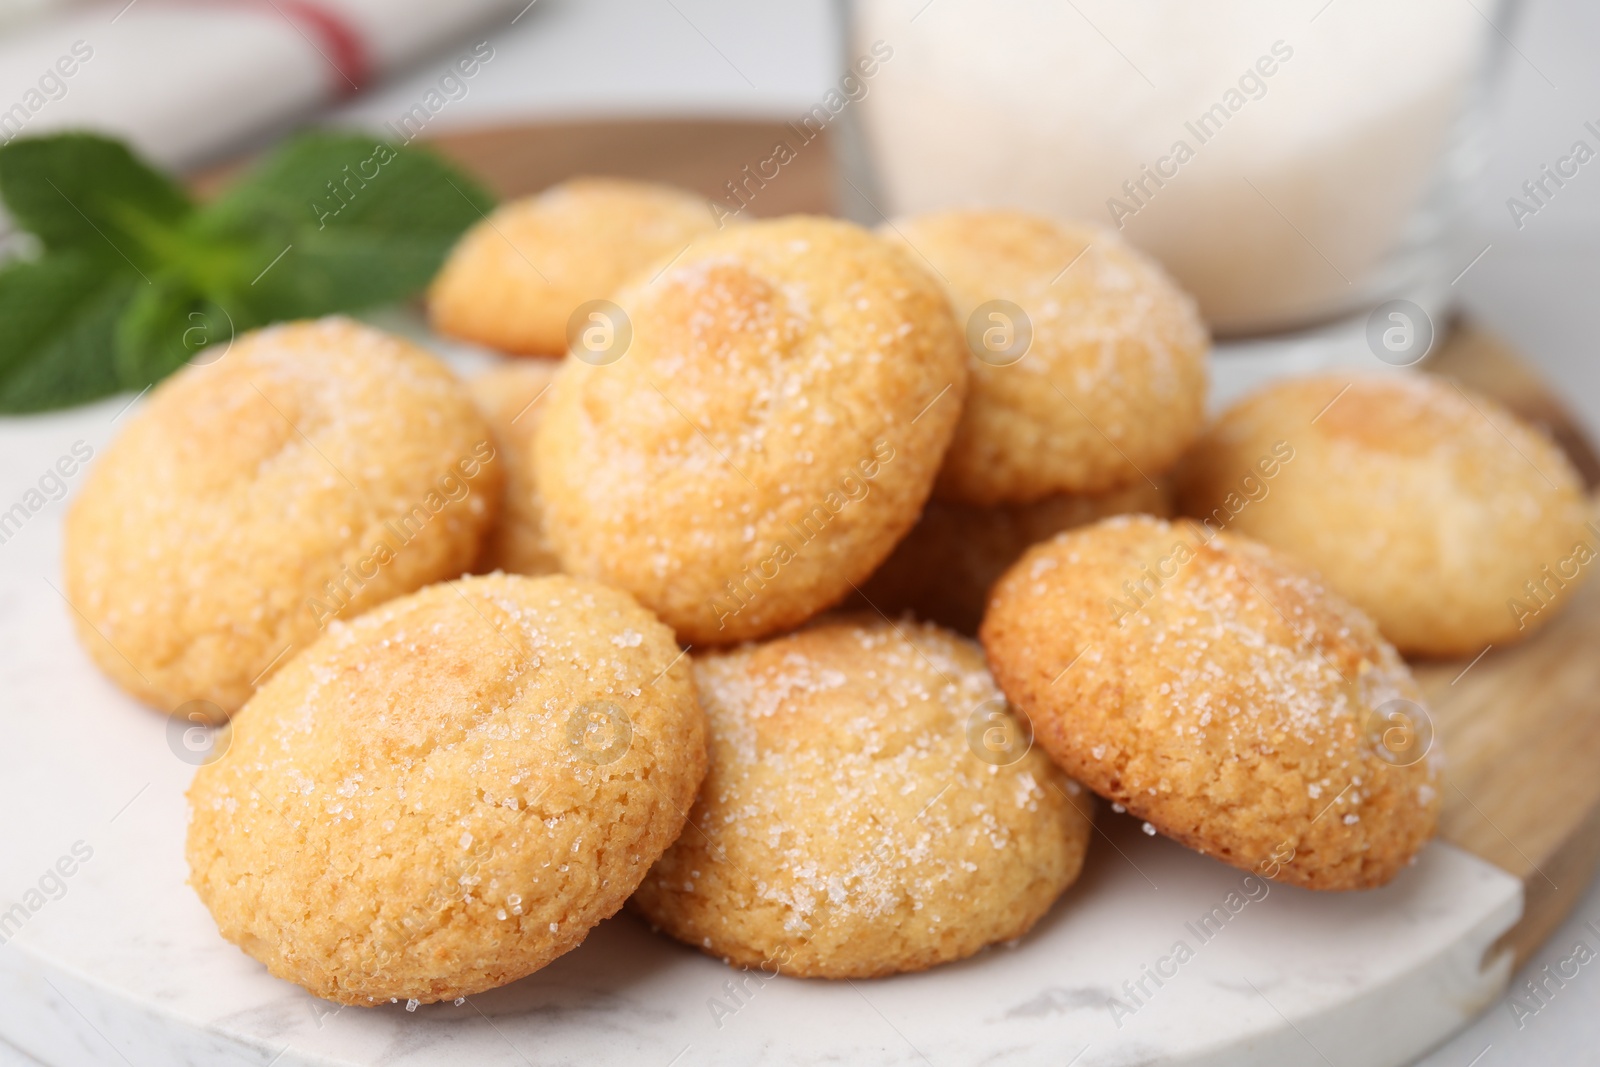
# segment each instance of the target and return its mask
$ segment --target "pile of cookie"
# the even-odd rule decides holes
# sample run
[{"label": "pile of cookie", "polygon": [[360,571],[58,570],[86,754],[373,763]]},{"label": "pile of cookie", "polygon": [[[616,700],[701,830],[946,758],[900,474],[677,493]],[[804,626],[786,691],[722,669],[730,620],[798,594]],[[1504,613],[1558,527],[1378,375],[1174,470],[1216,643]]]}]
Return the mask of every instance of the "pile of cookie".
[{"label": "pile of cookie", "polygon": [[258,330],[158,387],[96,464],[66,521],[65,576],[84,645],[112,680],[152,707],[228,725],[191,788],[190,880],[224,935],[279,976],[348,1005],[458,998],[531,974],[627,904],[672,937],[732,963],[795,976],[866,977],[926,968],[1026,934],[1081,873],[1098,795],[1184,845],[1296,887],[1357,890],[1393,879],[1434,833],[1440,764],[1419,690],[1400,654],[1468,655],[1541,626],[1577,583],[1563,568],[1589,544],[1579,477],[1547,438],[1489,400],[1425,376],[1323,377],[1272,385],[1206,426],[1207,332],[1192,303],[1154,263],[1109,232],[1010,212],[960,211],[887,223],[879,232],[817,216],[717,225],[703,200],[660,186],[591,178],[504,207],[463,238],[428,295],[437,331],[518,357],[467,383],[414,344],[342,318]]}]

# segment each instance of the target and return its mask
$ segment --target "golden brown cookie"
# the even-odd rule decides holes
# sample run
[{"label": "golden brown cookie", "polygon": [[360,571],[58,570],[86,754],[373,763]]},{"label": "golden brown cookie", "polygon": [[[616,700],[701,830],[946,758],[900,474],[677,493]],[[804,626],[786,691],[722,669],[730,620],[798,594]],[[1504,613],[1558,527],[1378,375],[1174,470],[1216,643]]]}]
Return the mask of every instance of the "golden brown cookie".
[{"label": "golden brown cookie", "polygon": [[621,284],[659,259],[673,256],[718,226],[706,200],[670,186],[615,178],[575,178],[551,187],[539,195],[506,203],[462,237],[429,289],[428,304],[431,323],[438,332],[511,353],[560,356],[567,351],[569,319],[581,303],[610,297]]},{"label": "golden brown cookie", "polygon": [[1027,744],[973,643],[934,626],[862,616],[826,620],[791,636],[696,657],[695,677],[710,729],[711,767],[686,831],[656,865],[633,898],[633,906],[673,936],[733,964],[804,977],[857,978],[924,969],[1025,934],[1080,872],[1091,825],[1092,800]]},{"label": "golden brown cookie", "polygon": [[268,673],[315,638],[326,624],[469,568],[498,506],[502,478],[488,427],[461,383],[436,358],[407,342],[341,317],[272,327],[241,336],[218,362],[183,369],[158,387],[99,459],[65,520],[65,586],[81,640],[99,666],[126,691],[165,711],[211,707],[211,719],[238,709]]},{"label": "golden brown cookie", "polygon": [[1067,773],[1178,841],[1235,866],[1310,889],[1363,889],[1388,882],[1434,833],[1439,806],[1438,751],[1418,687],[1398,655],[1364,614],[1324,587],[1315,574],[1255,541],[1140,516],[1122,516],[1063,534],[1028,551],[997,584],[980,634],[996,679],[1011,701],[1031,719],[1038,741]]},{"label": "golden brown cookie", "polygon": [[1408,654],[1468,657],[1520,639],[1546,623],[1588,575],[1600,548],[1600,530],[1589,528],[1581,480],[1571,464],[1548,438],[1492,400],[1422,373],[1382,376],[1329,375],[1274,383],[1230,408],[1184,460],[1178,480],[1182,511],[1273,545],[1316,568],[1335,589],[1371,614],[1387,638]]},{"label": "golden brown cookie", "polygon": [[550,574],[560,570],[559,560],[544,528],[543,508],[532,466],[532,440],[558,363],[552,360],[523,360],[502,364],[468,381],[468,387],[491,426],[506,480],[500,513],[486,540],[475,569],[484,574],[497,570],[528,575]]},{"label": "golden brown cookie", "polygon": [[968,372],[959,336],[939,286],[901,250],[850,224],[822,218],[794,217],[733,227],[698,243],[657,279],[626,287],[615,298],[632,322],[631,346],[603,366],[572,358],[562,364],[535,441],[536,470],[550,534],[566,570],[599,578],[633,593],[691,644],[730,643],[790,629],[845,596],[884,560],[921,511],[960,409]]},{"label": "golden brown cookie", "polygon": [[1127,487],[1097,496],[1057,495],[1030,504],[981,507],[934,499],[928,502],[921,519],[861,590],[862,600],[891,617],[907,611],[967,634],[976,634],[992,585],[1028,547],[1059,532],[1117,514],[1142,513],[1165,517],[1172,513],[1166,487],[1141,480]]},{"label": "golden brown cookie", "polygon": [[1150,259],[1109,231],[1012,211],[961,210],[899,220],[883,231],[924,258],[940,274],[971,351],[972,389],[935,490],[938,497],[971,504],[1026,503],[1057,494],[1099,494],[1161,475],[1203,428],[1209,337],[1192,300]]},{"label": "golden brown cookie", "polygon": [[594,924],[616,912],[680,829],[706,767],[704,726],[689,667],[670,631],[624,594],[582,579],[498,575],[435,585],[333,628],[268,682],[231,723],[231,744],[221,759],[201,767],[191,788],[187,853],[192,883],[223,934],[277,975],[327,999],[360,1006],[395,999],[428,1002],[470,995],[526,976],[581,943]]}]

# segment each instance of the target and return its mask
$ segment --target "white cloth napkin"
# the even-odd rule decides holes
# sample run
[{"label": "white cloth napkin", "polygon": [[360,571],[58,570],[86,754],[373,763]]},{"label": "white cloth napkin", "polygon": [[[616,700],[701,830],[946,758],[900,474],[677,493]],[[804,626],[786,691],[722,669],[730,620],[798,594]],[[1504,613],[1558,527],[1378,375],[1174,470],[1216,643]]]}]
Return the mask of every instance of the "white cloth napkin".
[{"label": "white cloth napkin", "polygon": [[68,8],[14,28],[0,39],[0,140],[66,129],[91,129],[125,138],[152,162],[177,169],[191,166],[305,114],[423,55],[462,41],[476,29],[484,39],[516,17],[525,0],[269,0],[116,0],[112,3]]}]

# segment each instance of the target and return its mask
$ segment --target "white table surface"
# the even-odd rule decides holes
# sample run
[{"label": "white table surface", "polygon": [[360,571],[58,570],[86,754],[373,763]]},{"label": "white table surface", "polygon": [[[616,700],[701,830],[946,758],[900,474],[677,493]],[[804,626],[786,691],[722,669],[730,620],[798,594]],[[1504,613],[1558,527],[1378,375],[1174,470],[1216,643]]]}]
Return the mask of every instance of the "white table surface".
[{"label": "white table surface", "polygon": [[[723,115],[788,117],[809,107],[832,82],[836,22],[827,0],[789,0],[782,4],[752,4],[744,0],[536,0],[514,23],[488,36],[497,52],[462,100],[454,101],[436,118],[437,128],[467,128],[533,117],[624,115]],[[1593,431],[1600,432],[1600,362],[1594,352],[1600,325],[1600,172],[1588,168],[1519,232],[1504,205],[1522,181],[1566,150],[1586,120],[1600,120],[1600,6],[1589,0],[1530,0],[1506,31],[1515,47],[1496,109],[1491,160],[1471,221],[1471,247],[1490,249],[1459,282],[1463,306],[1510,339],[1555,383]],[[1419,1067],[1492,1067],[1509,1064],[1600,1063],[1600,961],[1583,967],[1541,1005],[1518,989],[1584,945],[1600,957],[1600,890],[1592,885],[1568,921],[1513,981],[1510,995],[1456,1037],[1418,1062]],[[434,60],[340,108],[330,116],[344,122],[380,124],[408,110],[467,41],[443,46]],[[0,1067],[33,1067],[34,1061],[0,1042]],[[0,885],[0,899],[10,899],[20,887]]]}]

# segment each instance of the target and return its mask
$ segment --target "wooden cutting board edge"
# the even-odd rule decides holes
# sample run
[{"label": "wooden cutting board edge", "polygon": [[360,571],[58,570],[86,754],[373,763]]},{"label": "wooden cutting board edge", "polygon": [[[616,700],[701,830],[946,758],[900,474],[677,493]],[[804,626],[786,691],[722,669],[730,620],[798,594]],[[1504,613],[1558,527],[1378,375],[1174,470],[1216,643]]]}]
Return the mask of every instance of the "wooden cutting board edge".
[{"label": "wooden cutting board edge", "polygon": [[[1524,916],[1492,951],[1511,951],[1519,966],[1555,931],[1583,896],[1600,866],[1600,713],[1600,585],[1588,579],[1556,617],[1522,644],[1489,650],[1478,660],[1412,664],[1434,713],[1446,758],[1442,837],[1514,874],[1524,882]],[[1543,429],[1565,450],[1590,491],[1590,513],[1600,528],[1600,456],[1584,428],[1528,362],[1507,343],[1476,324],[1461,321],[1423,368],[1494,398]]]}]

